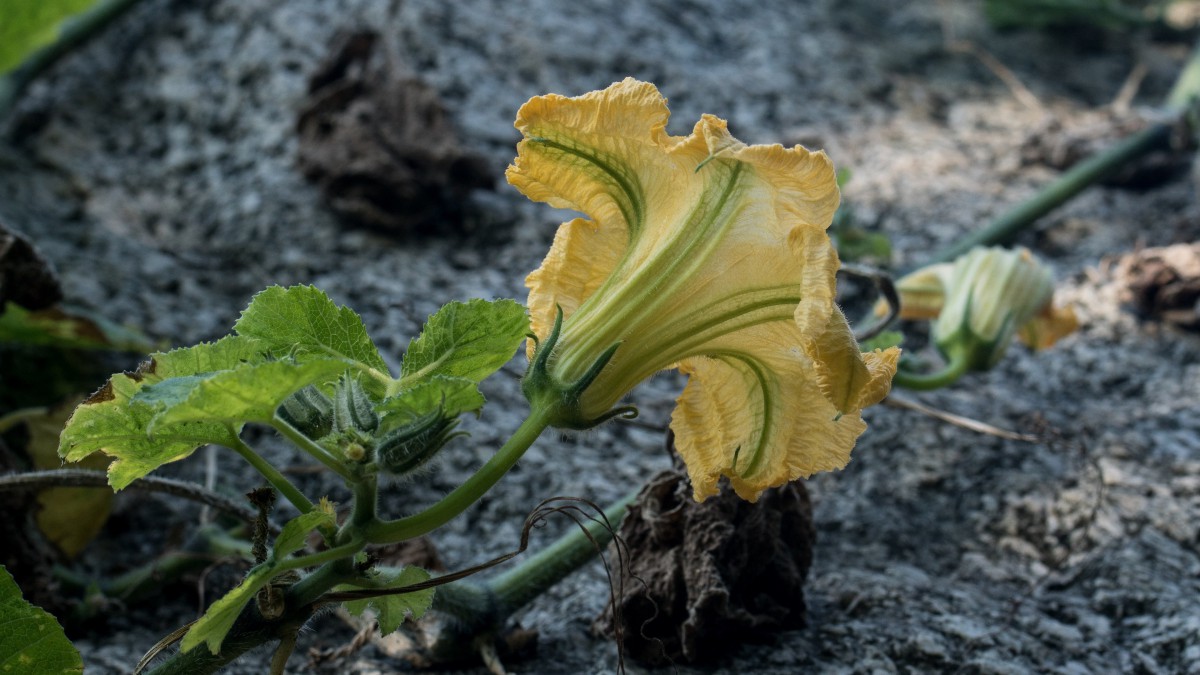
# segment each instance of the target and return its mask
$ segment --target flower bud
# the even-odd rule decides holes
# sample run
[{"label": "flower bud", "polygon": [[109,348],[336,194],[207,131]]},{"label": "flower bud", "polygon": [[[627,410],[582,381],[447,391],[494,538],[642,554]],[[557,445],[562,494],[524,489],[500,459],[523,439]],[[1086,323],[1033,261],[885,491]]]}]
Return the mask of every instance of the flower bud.
[{"label": "flower bud", "polygon": [[379,424],[379,418],[374,409],[373,403],[360,384],[356,379],[349,377],[343,377],[335,391],[333,403],[333,426],[335,431],[342,432],[361,432],[369,434],[375,431]]},{"label": "flower bud", "polygon": [[332,428],[332,403],[328,397],[317,388],[310,385],[296,392],[282,403],[278,410],[279,417],[311,439],[319,439],[329,434]]},{"label": "flower bud", "polygon": [[434,457],[449,440],[466,432],[451,433],[458,423],[458,418],[447,418],[440,408],[415,419],[386,433],[378,439],[375,450],[375,459],[381,470],[394,475],[405,475],[418,469]]},{"label": "flower bud", "polygon": [[969,369],[988,370],[1001,358],[1017,332],[1050,304],[1054,289],[1051,273],[1024,248],[1013,250],[977,247],[955,262],[946,284],[945,304],[933,325],[932,336],[941,351],[948,356],[965,358]]}]

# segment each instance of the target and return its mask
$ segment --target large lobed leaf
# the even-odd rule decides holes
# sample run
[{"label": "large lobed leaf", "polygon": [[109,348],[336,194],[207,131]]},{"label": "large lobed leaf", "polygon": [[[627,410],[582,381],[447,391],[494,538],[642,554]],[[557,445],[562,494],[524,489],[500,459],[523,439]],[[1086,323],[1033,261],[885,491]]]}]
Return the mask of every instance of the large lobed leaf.
[{"label": "large lobed leaf", "polygon": [[413,421],[437,410],[441,410],[444,418],[452,418],[467,412],[476,412],[484,405],[485,399],[474,381],[466,378],[437,375],[403,391],[399,394],[384,400],[376,409],[383,417],[379,433],[382,433]]},{"label": "large lobed leaf", "polygon": [[162,409],[151,421],[148,432],[155,436],[161,428],[186,422],[218,422],[234,425],[250,422],[269,423],[274,417],[276,409],[293,393],[310,384],[319,384],[337,378],[351,366],[343,360],[326,359],[304,363],[276,361],[243,364],[235,368],[205,376],[185,376],[168,380],[143,388],[135,397],[135,402],[142,402]]},{"label": "large lobed leaf", "polygon": [[475,299],[467,302],[453,302],[446,305],[428,319],[419,337],[411,341],[402,364],[402,382],[413,383],[437,375],[464,378],[479,382],[486,378],[510,360],[519,345],[529,332],[529,321],[525,308],[517,302],[510,300],[489,301]]},{"label": "large lobed leaf", "polygon": [[106,385],[81,404],[70,417],[60,437],[58,450],[59,456],[70,462],[77,462],[99,450],[117,459],[109,467],[109,483],[117,491],[164,464],[187,457],[197,448],[210,443],[227,445],[234,441],[234,433],[227,424],[207,422],[191,422],[158,429],[153,439],[147,434],[150,424],[159,411],[158,406],[133,399],[142,389],[175,378],[195,378],[198,382],[208,373],[236,368],[244,364],[265,361],[263,346],[249,338],[230,336],[213,343],[206,343],[154,355],[135,372],[115,374]]},{"label": "large lobed leaf", "polygon": [[[411,616],[415,620],[421,618],[433,603],[434,587],[421,590],[346,602],[345,607],[352,615],[359,616],[369,608],[375,612],[381,633],[385,636],[397,630],[407,617]],[[431,577],[427,571],[418,567],[408,566],[395,573],[385,573],[385,579],[378,589],[396,589],[416,584],[427,580]]]},{"label": "large lobed leaf", "polygon": [[148,428],[157,411],[153,406],[131,400],[147,379],[142,375],[117,374],[100,390],[77,408],[60,437],[59,454],[65,461],[76,462],[99,450],[115,458],[108,470],[109,484],[117,491],[165,464],[185,458],[198,448],[211,443],[230,445],[235,441],[235,431],[221,423],[185,423],[158,430],[152,440],[148,434]]},{"label": "large lobed leaf", "polygon": [[40,675],[53,675],[83,672],[83,663],[80,655],[67,638],[55,618],[43,610],[25,601],[17,584],[5,568],[0,565],[0,673],[36,673]]},{"label": "large lobed leaf", "polygon": [[233,327],[238,334],[260,340],[276,357],[292,354],[299,360],[310,358],[339,358],[361,364],[370,370],[376,378],[388,376],[388,368],[368,334],[359,316],[347,307],[339,307],[320,290],[312,286],[293,286],[287,288],[272,286],[257,294]]}]

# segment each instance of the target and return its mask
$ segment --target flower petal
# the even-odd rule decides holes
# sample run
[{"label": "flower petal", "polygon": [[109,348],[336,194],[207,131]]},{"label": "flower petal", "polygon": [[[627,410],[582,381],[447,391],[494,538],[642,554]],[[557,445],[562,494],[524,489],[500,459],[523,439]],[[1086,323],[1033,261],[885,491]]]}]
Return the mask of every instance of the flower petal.
[{"label": "flower petal", "polygon": [[687,465],[697,501],[717,493],[719,476],[728,476],[737,494],[754,502],[762,491],[817,472],[842,468],[848,462],[855,440],[866,428],[857,409],[841,416],[820,390],[809,360],[793,346],[797,341],[796,328],[787,321],[744,331],[729,341],[729,349],[714,351],[714,357],[695,357],[680,363],[680,368],[690,379],[679,399],[671,423],[677,449]]},{"label": "flower petal", "polygon": [[[582,218],[577,218],[561,225],[557,231],[552,246],[541,266],[526,277],[526,285],[531,289],[528,301],[532,332],[540,337],[547,336],[560,306],[565,317],[570,315],[605,282],[615,267],[624,248],[625,234],[621,228],[598,228],[595,223]],[[527,346],[528,357],[532,358],[535,344],[531,339]]]},{"label": "flower petal", "polygon": [[[896,281],[895,286],[901,300],[899,318],[906,320],[927,320],[934,319],[939,315],[944,304],[948,285],[954,273],[954,263],[939,263],[921,268],[908,274]],[[881,317],[888,313],[888,304],[886,300],[880,300],[875,307],[875,315]]]},{"label": "flower petal", "polygon": [[799,145],[789,149],[777,144],[747,146],[733,154],[734,158],[753,165],[757,176],[776,193],[771,201],[776,209],[778,221],[790,226],[799,223],[818,225],[823,229],[831,222],[841,200],[832,163],[823,151],[811,152]]},{"label": "flower petal", "polygon": [[1038,350],[1048,348],[1067,335],[1077,330],[1079,324],[1075,313],[1071,307],[1055,307],[1052,303],[1048,303],[1024,325],[1018,330],[1018,338],[1031,349]]},{"label": "flower petal", "polygon": [[663,163],[663,145],[668,143],[665,127],[669,113],[665,100],[652,84],[627,79],[604,90],[573,98],[553,94],[533,98],[520,108],[515,125],[526,137],[518,145],[518,156],[506,172],[507,179],[531,200],[545,202],[557,208],[567,208],[585,213],[602,226],[624,226],[635,232],[641,227],[649,200],[657,198],[642,181],[643,176],[654,173],[638,170]]},{"label": "flower petal", "polygon": [[894,347],[884,351],[862,354],[845,317],[837,306],[832,305],[825,328],[817,337],[803,332],[800,344],[812,360],[816,378],[822,392],[841,414],[855,411],[879,401],[890,391],[891,381],[894,376],[900,350]]}]

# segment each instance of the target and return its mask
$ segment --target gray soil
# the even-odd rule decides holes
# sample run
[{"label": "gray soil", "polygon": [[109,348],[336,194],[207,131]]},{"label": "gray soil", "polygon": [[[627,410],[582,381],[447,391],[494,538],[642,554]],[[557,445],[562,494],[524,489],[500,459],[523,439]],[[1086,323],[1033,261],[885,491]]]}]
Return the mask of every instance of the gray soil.
[{"label": "gray soil", "polygon": [[[296,170],[295,120],[307,81],[336,32],[368,26],[394,36],[404,62],[443,96],[467,148],[485,156],[498,176],[514,153],[514,111],[533,94],[582,94],[630,75],[657,83],[672,104],[672,132],[684,134],[704,111],[728,118],[739,139],[820,146],[854,175],[844,194],[862,221],[890,236],[900,270],[1032,194],[1059,172],[1041,162],[1021,161],[1022,150],[1091,134],[1162,100],[1190,46],[1125,37],[1082,40],[1054,34],[998,34],[987,28],[977,3],[869,0],[663,0],[623,3],[604,1],[407,0],[392,10],[370,1],[149,0],[34,86],[11,120],[0,153],[0,219],[35,240],[62,274],[68,298],[170,344],[187,344],[225,334],[251,295],[269,284],[313,283],[358,311],[394,363],[424,318],[446,300],[524,296],[523,276],[538,265],[564,213],[529,203],[500,180],[494,193],[478,193],[479,214],[465,233],[397,238],[344,227]],[[1038,415],[1060,440],[1028,444],[976,433],[905,410],[878,406],[847,470],[810,480],[819,533],[808,591],[810,627],[737,648],[726,661],[680,672],[1200,673],[1200,337],[1136,318],[1125,308],[1106,261],[1137,246],[1200,240],[1200,205],[1187,172],[1142,190],[1094,188],[1020,238],[1051,264],[1084,327],[1052,350],[1037,354],[1015,347],[995,370],[936,393],[907,397],[1001,427],[1029,431]],[[579,436],[547,435],[479,506],[438,532],[434,540],[449,567],[464,567],[514,548],[525,513],[544,497],[570,494],[610,502],[668,464],[660,437],[681,382],[669,375],[646,383],[633,397],[644,414],[637,425],[614,423]],[[521,673],[607,673],[617,667],[614,645],[589,633],[608,596],[600,569],[591,565],[548,593],[519,618],[542,636],[534,659],[508,665]],[[385,509],[409,512],[450,489],[494,451],[527,409],[517,386],[519,359],[486,385],[489,403],[470,440],[453,444],[436,474],[388,489]],[[114,615],[78,640],[90,673],[124,673],[161,636],[197,615],[197,597],[187,590]],[[84,566],[111,573],[152,554],[197,522],[195,508],[157,497],[122,494],[114,524],[152,529],[151,535],[109,534],[84,555]],[[944,27],[992,53],[1041,104],[1026,106],[978,57],[946,48]],[[371,646],[321,672],[383,673],[402,667]],[[218,489],[234,494],[254,485],[252,474],[234,455],[219,455]],[[352,633],[327,616],[303,636],[301,649],[337,647]],[[1148,68],[1130,114],[1108,109],[1137,63]],[[306,491],[346,500],[335,482],[314,473],[297,477]],[[302,461],[264,434],[254,442],[280,466]],[[229,672],[264,673],[269,653],[244,656]],[[204,454],[162,472],[201,480]],[[288,672],[309,672],[299,655]]]}]

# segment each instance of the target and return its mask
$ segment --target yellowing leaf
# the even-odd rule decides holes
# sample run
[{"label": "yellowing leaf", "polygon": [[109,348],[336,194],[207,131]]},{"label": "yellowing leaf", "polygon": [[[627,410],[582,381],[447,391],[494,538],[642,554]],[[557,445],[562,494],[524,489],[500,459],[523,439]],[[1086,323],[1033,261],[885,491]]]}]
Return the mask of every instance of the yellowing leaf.
[{"label": "yellowing leaf", "polygon": [[[38,493],[37,525],[47,539],[69,558],[75,558],[99,532],[108,518],[114,494],[112,490],[105,488],[60,487],[43,490]],[[59,436],[74,407],[74,403],[50,410],[46,415],[26,418],[25,423],[30,438],[25,450],[36,468],[45,470],[61,468],[62,461],[57,454]],[[81,461],[75,468],[102,470],[108,466],[110,459],[101,455],[93,455]]]}]

